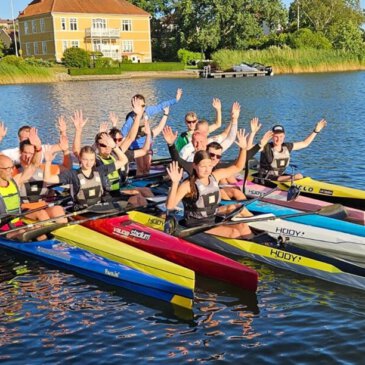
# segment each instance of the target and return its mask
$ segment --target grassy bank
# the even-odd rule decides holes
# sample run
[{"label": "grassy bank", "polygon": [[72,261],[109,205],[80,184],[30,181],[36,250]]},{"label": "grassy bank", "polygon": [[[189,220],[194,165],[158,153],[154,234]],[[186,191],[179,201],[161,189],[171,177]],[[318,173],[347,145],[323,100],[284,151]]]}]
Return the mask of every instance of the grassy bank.
[{"label": "grassy bank", "polygon": [[57,81],[56,71],[51,68],[32,66],[24,64],[18,66],[0,62],[0,84],[6,84],[29,83],[33,83],[52,82]]},{"label": "grassy bank", "polygon": [[243,62],[251,63],[256,62],[273,66],[274,73],[278,74],[287,73],[322,72],[360,70],[365,69],[365,56],[362,58],[350,53],[336,50],[297,49],[271,47],[273,48],[262,50],[236,51],[228,50],[221,50],[213,53],[211,57],[219,69],[226,71],[232,68],[233,65],[237,65]]}]

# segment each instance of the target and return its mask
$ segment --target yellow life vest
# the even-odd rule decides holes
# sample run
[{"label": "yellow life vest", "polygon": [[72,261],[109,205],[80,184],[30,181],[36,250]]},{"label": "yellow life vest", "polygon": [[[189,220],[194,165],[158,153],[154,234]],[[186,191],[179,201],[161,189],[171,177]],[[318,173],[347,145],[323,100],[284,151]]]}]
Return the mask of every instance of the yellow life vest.
[{"label": "yellow life vest", "polygon": [[[120,189],[120,176],[118,170],[114,170],[114,171],[108,174],[107,176],[109,184],[108,190],[111,191],[116,191]],[[116,159],[112,156],[106,159],[98,155],[98,159],[105,165],[115,163]]]},{"label": "yellow life vest", "polygon": [[1,187],[0,185],[0,214],[20,213],[20,197],[18,188],[14,180],[10,180],[8,186],[6,187]]}]

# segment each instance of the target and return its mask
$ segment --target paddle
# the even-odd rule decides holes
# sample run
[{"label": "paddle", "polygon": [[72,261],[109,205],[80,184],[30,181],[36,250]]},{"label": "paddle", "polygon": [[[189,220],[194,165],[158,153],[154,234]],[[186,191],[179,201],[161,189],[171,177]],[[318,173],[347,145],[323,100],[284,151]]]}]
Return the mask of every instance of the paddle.
[{"label": "paddle", "polygon": [[210,225],[204,225],[196,227],[188,228],[182,230],[178,230],[175,235],[182,238],[206,231],[212,228],[223,225],[229,225],[241,223],[249,223],[261,221],[280,219],[284,219],[297,217],[311,215],[320,215],[333,217],[335,214],[339,214],[344,211],[343,206],[339,204],[332,204],[334,205],[327,206],[315,211],[305,212],[301,212],[279,215],[278,216],[265,214],[265,215],[249,217],[232,217],[232,214],[224,218],[222,221],[214,223]]},{"label": "paddle", "polygon": [[166,171],[163,171],[156,173],[130,177],[129,176],[126,180],[126,184],[129,184],[138,181],[150,180],[156,178],[164,177],[168,174],[167,173]]},{"label": "paddle", "polygon": [[166,158],[161,158],[153,160],[152,159],[151,166],[161,165],[161,164],[163,165],[171,163],[172,161],[171,157],[164,157]]}]

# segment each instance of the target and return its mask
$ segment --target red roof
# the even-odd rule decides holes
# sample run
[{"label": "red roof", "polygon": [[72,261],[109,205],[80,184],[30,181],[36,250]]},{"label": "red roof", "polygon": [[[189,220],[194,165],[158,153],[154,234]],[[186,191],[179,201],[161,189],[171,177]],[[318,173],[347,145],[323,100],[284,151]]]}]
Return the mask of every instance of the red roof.
[{"label": "red roof", "polygon": [[34,0],[20,13],[19,18],[27,17],[54,12],[67,13],[86,13],[109,14],[132,15],[141,15],[148,16],[149,13],[125,0]]}]

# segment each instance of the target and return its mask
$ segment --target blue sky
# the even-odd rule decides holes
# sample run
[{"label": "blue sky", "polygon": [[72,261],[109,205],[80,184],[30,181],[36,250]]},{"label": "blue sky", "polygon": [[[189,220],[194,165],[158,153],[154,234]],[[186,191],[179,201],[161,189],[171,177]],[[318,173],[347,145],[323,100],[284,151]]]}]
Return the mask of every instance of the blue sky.
[{"label": "blue sky", "polygon": [[[11,0],[0,0],[0,18],[5,19],[10,19],[12,18],[11,11]],[[15,18],[18,15],[19,11],[23,10],[32,0],[13,0],[14,14]],[[283,0],[283,2],[287,7],[292,1],[290,0]],[[362,9],[363,8],[365,8],[365,0],[361,0]]]}]

